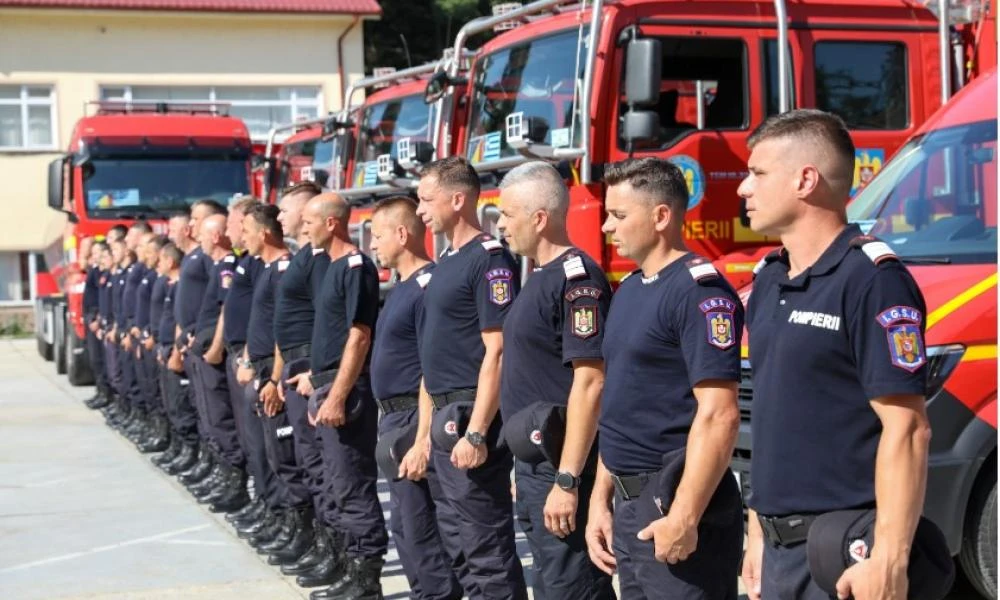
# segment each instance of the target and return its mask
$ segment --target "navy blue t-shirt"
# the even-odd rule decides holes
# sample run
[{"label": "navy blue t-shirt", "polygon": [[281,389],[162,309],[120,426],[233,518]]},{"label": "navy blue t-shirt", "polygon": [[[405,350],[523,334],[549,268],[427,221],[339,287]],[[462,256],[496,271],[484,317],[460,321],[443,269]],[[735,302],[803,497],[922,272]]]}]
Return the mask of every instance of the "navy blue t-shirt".
[{"label": "navy blue t-shirt", "polygon": [[246,254],[238,259],[232,278],[232,282],[223,307],[224,320],[223,331],[225,344],[232,345],[245,343],[247,339],[247,330],[251,308],[251,303],[256,279],[264,267],[263,262],[258,258]]},{"label": "navy blue t-shirt", "polygon": [[109,322],[112,317],[112,299],[111,295],[112,287],[112,274],[106,270],[100,270],[97,281],[98,289],[98,314],[104,322]]},{"label": "navy blue t-shirt", "polygon": [[156,272],[144,266],[143,276],[140,280],[136,294],[136,307],[134,325],[142,331],[148,329],[150,321],[150,313],[151,295],[153,286],[157,277]]},{"label": "navy blue t-shirt", "polygon": [[661,469],[663,454],[685,446],[697,407],[692,387],[706,380],[740,381],[740,351],[744,314],[742,305],[732,288],[705,259],[687,253],[647,279],[637,272],[626,278],[612,300],[603,345],[606,372],[599,424],[599,448],[604,465],[615,475],[629,475]]},{"label": "navy blue t-shirt", "polygon": [[752,489],[748,504],[761,514],[772,516],[820,512],[875,506],[874,471],[881,424],[869,401],[887,395],[926,394],[925,304],[922,294],[906,268],[883,242],[863,237],[859,228],[852,226],[845,229],[812,267],[790,280],[787,255],[776,252],[757,274],[748,307],[749,357],[753,367],[752,436]]},{"label": "navy blue t-shirt", "polygon": [[160,324],[164,314],[168,277],[160,275],[156,278],[151,288],[150,299],[149,317],[147,329],[156,339],[159,339]]},{"label": "navy blue t-shirt", "polygon": [[168,345],[173,345],[175,341],[176,315],[174,308],[178,287],[178,281],[171,282],[168,278],[165,284],[164,306],[159,326],[158,335],[156,336],[158,343]]},{"label": "navy blue t-shirt", "polygon": [[326,270],[330,262],[328,254],[320,249],[314,249],[307,243],[292,259],[277,288],[274,324],[274,337],[279,348],[284,351],[312,342],[315,313],[313,299],[318,293],[323,281]]},{"label": "navy blue t-shirt", "polygon": [[205,291],[205,297],[201,306],[196,325],[197,332],[216,328],[222,310],[222,306],[226,299],[234,278],[236,266],[236,255],[228,254],[218,261],[214,263],[210,272],[210,279]]},{"label": "navy blue t-shirt", "polygon": [[198,318],[209,281],[213,261],[202,251],[200,247],[196,247],[184,257],[181,267],[180,277],[177,283],[178,287],[174,301],[174,317],[183,332],[194,335]]},{"label": "navy blue t-shirt", "polygon": [[101,272],[99,268],[95,266],[90,266],[87,270],[84,288],[83,299],[83,310],[86,319],[91,320],[99,310],[99,298],[100,286],[99,281],[101,276]]},{"label": "navy blue t-shirt", "polygon": [[275,340],[274,331],[276,292],[278,285],[285,273],[290,268],[292,259],[291,255],[285,255],[270,263],[265,265],[259,260],[262,266],[260,274],[255,277],[252,301],[252,308],[249,316],[247,330],[247,348],[251,360],[260,360],[274,355]]},{"label": "navy blue t-shirt", "polygon": [[118,267],[112,274],[111,285],[112,321],[117,325],[120,333],[126,328],[125,314],[123,298],[127,275],[126,269]]},{"label": "navy blue t-shirt", "polygon": [[530,276],[511,306],[503,328],[504,348],[501,381],[501,411],[504,419],[535,402],[543,402],[566,405],[573,380],[572,361],[583,359],[602,359],[602,345],[612,290],[602,269],[582,251],[571,249],[538,269]]},{"label": "navy blue t-shirt", "polygon": [[435,395],[478,386],[479,373],[485,353],[481,332],[485,330],[500,328],[520,287],[519,267],[513,256],[499,241],[484,233],[455,251],[448,252],[440,258],[432,280],[425,290],[423,323],[420,335],[420,361],[427,393]]},{"label": "navy blue t-shirt", "polygon": [[[371,259],[356,251],[328,263],[321,289],[315,300],[315,320],[312,340],[311,369],[314,374],[338,367],[350,329],[354,325],[364,325],[369,327],[374,338],[379,298],[379,282],[377,269]],[[366,361],[370,359],[370,351]]]},{"label": "navy blue t-shirt", "polygon": [[424,290],[433,277],[434,264],[430,263],[414,272],[404,281],[398,282],[389,293],[380,312],[377,324],[378,332],[373,345],[371,368],[373,393],[377,399],[386,399],[403,395],[414,395],[418,393],[421,376],[420,361],[418,351],[418,332],[422,327]]},{"label": "navy blue t-shirt", "polygon": [[126,326],[130,327],[135,325],[136,314],[137,310],[137,294],[142,280],[145,275],[147,270],[144,264],[140,263],[134,263],[126,269],[125,276],[125,282],[122,293],[122,301],[123,319]]}]

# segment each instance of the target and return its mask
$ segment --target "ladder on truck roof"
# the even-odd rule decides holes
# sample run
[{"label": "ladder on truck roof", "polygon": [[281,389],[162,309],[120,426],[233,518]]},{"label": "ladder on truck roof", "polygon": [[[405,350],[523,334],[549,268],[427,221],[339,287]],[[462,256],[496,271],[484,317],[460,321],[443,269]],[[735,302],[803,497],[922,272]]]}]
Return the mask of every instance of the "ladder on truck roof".
[{"label": "ladder on truck roof", "polygon": [[229,116],[230,102],[200,102],[142,101],[105,100],[85,102],[85,114],[88,108],[96,108],[96,115],[131,114],[181,114],[196,115]]}]

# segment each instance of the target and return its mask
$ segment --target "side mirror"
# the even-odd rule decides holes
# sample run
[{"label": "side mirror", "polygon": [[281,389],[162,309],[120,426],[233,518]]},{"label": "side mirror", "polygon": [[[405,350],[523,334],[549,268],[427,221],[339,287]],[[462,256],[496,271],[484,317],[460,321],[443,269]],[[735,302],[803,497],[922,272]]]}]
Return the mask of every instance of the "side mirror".
[{"label": "side mirror", "polygon": [[48,169],[48,206],[53,209],[59,211],[64,211],[64,182],[66,159],[64,156],[50,161]]},{"label": "side mirror", "polygon": [[624,141],[631,145],[633,144],[652,141],[658,139],[660,126],[660,118],[658,113],[654,111],[629,111],[623,115],[621,125],[621,136]]},{"label": "side mirror", "polygon": [[927,202],[917,197],[910,197],[905,200],[903,205],[904,209],[905,222],[916,230],[921,229],[927,225],[928,221],[928,207]]},{"label": "side mirror", "polygon": [[627,103],[631,106],[644,106],[654,105],[659,102],[662,67],[662,53],[661,42],[656,39],[632,39],[628,44],[625,72],[625,95]]},{"label": "side mirror", "polygon": [[442,98],[450,87],[464,84],[467,81],[463,78],[451,78],[446,71],[436,71],[430,78],[425,89],[424,100],[426,104],[433,104]]}]

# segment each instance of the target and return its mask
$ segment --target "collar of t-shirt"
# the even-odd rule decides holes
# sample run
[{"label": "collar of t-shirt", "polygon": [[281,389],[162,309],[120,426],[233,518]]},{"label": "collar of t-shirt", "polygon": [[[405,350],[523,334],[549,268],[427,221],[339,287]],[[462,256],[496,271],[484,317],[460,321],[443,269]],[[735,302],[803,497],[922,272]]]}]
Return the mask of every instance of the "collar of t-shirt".
[{"label": "collar of t-shirt", "polygon": [[832,244],[824,251],[815,263],[793,278],[788,278],[788,273],[790,266],[787,253],[782,253],[777,262],[781,265],[782,277],[781,283],[787,287],[800,288],[804,287],[811,277],[826,275],[842,262],[851,248],[850,241],[862,234],[859,226],[853,224],[847,226],[834,240]]}]

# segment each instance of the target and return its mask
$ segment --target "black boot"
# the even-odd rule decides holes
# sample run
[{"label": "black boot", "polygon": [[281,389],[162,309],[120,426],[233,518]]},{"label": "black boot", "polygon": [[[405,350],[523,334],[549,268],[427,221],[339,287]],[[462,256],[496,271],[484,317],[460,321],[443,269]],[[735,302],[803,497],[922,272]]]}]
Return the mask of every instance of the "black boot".
[{"label": "black boot", "polygon": [[211,451],[202,443],[198,456],[198,460],[192,468],[180,474],[178,477],[181,483],[188,486],[201,481],[208,477],[212,471],[216,461],[213,459]]},{"label": "black boot", "polygon": [[209,510],[214,513],[229,512],[233,512],[238,511],[251,503],[250,497],[247,491],[247,475],[242,469],[234,468],[225,487],[223,488],[224,492],[220,494],[209,502]]},{"label": "black boot", "polygon": [[212,467],[207,476],[199,481],[187,486],[189,491],[196,497],[200,499],[206,497],[217,490],[226,483],[228,473],[225,468],[221,463],[215,463]]},{"label": "black boot", "polygon": [[84,401],[85,406],[93,410],[104,408],[106,406],[110,403],[110,399],[107,393],[103,389],[98,389],[94,396]]},{"label": "black boot", "polygon": [[330,544],[327,558],[311,569],[303,573],[296,578],[296,583],[301,587],[317,587],[333,585],[347,574],[347,560],[344,550],[344,540],[342,535],[330,531]]},{"label": "black boot", "polygon": [[238,511],[230,513],[225,516],[226,520],[235,527],[238,527],[249,522],[255,521],[265,509],[264,501],[258,496],[250,503]]},{"label": "black boot", "polygon": [[293,539],[299,535],[301,530],[307,527],[311,527],[311,515],[306,515],[302,510],[296,509],[289,509],[287,512],[288,516],[285,525],[274,539],[267,543],[261,545],[257,548],[258,554],[270,554],[283,549],[290,544]]},{"label": "black boot", "polygon": [[183,448],[183,445],[178,435],[169,435],[169,443],[164,452],[155,457],[151,458],[151,462],[158,467],[162,467],[171,462],[177,457]]},{"label": "black boot", "polygon": [[138,446],[141,453],[145,453],[162,452],[168,449],[171,443],[169,428],[165,417],[161,415],[151,415],[148,438]]},{"label": "black boot", "polygon": [[183,443],[180,451],[173,461],[163,466],[163,470],[168,474],[175,475],[186,471],[192,467],[197,463],[198,455],[197,445],[192,444]]},{"label": "black boot", "polygon": [[147,416],[144,409],[140,408],[136,408],[132,410],[130,422],[123,428],[123,434],[127,438],[135,443],[142,441],[148,433],[148,429]]},{"label": "black boot", "polygon": [[292,565],[300,559],[312,548],[316,534],[316,527],[312,517],[312,506],[300,510],[300,526],[290,541],[282,548],[272,553],[268,558],[267,563],[275,566]]},{"label": "black boot", "polygon": [[270,517],[264,527],[260,529],[256,532],[244,538],[250,546],[255,548],[274,539],[285,525],[287,516],[285,511],[276,511],[270,512]]},{"label": "black boot", "polygon": [[234,527],[236,533],[239,538],[250,541],[250,539],[264,529],[272,527],[275,520],[278,516],[277,512],[266,510],[256,519]]},{"label": "black boot", "polygon": [[333,545],[329,531],[325,526],[317,522],[315,528],[315,532],[313,544],[306,554],[294,563],[290,565],[282,565],[281,570],[282,574],[287,575],[301,575],[311,570],[319,564],[331,558]]},{"label": "black boot", "polygon": [[326,589],[312,592],[309,600],[382,600],[383,598],[380,582],[381,573],[384,562],[381,557],[366,558],[362,557],[354,557],[348,561],[345,575],[330,587]]}]

